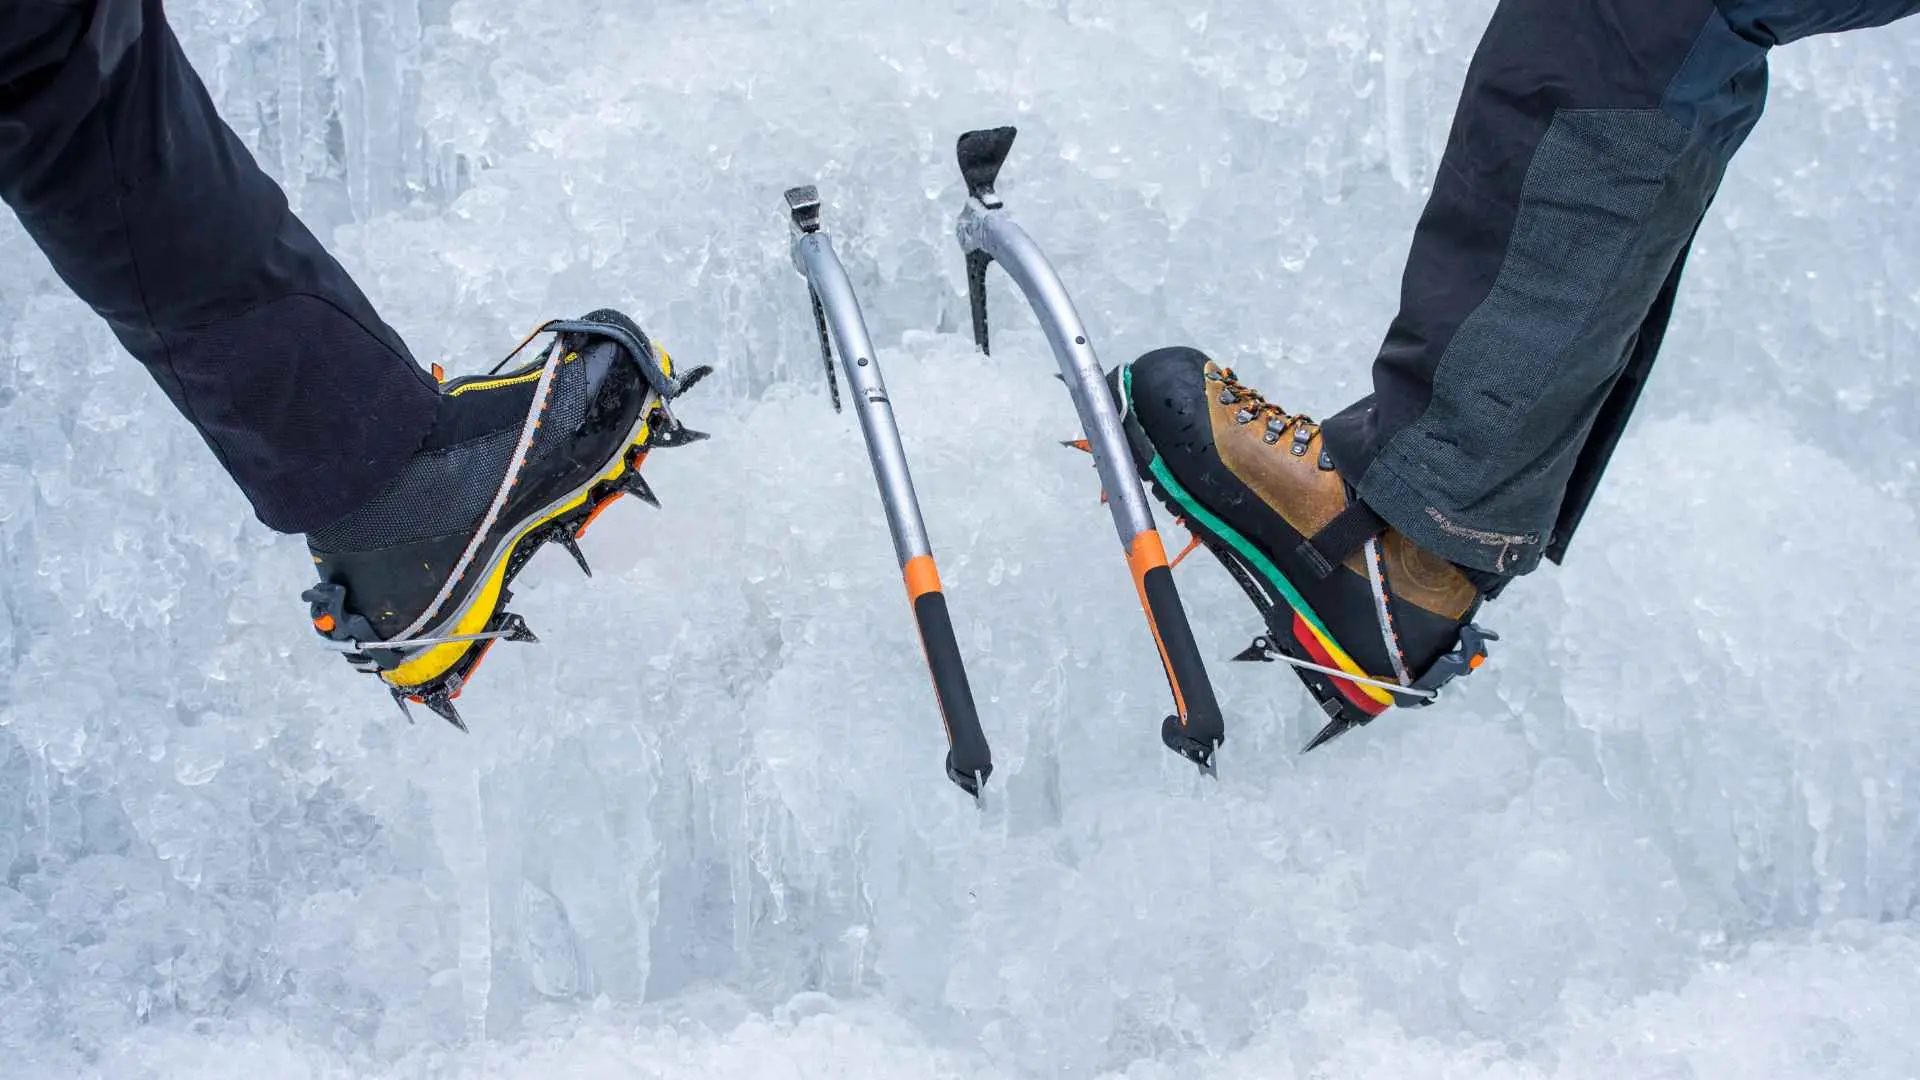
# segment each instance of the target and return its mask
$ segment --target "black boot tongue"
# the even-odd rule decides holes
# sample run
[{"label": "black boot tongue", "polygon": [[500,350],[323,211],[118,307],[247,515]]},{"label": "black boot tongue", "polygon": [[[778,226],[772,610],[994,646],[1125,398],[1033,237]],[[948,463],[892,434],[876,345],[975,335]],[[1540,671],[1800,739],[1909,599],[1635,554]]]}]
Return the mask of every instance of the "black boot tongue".
[{"label": "black boot tongue", "polygon": [[422,452],[443,450],[506,430],[517,431],[526,422],[537,381],[530,379],[523,383],[456,394],[443,393],[439,399],[435,422],[421,448]]}]

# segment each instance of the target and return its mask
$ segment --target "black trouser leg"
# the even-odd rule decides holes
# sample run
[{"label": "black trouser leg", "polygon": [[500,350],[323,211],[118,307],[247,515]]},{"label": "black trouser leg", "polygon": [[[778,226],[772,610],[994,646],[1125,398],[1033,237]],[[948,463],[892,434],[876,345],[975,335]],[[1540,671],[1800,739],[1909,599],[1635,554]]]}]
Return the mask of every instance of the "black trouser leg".
[{"label": "black trouser leg", "polygon": [[1373,510],[1422,546],[1475,570],[1522,573],[1563,550],[1656,356],[1691,239],[1731,159],[1763,109],[1768,48],[1799,37],[1890,22],[1920,8],[1916,0],[1502,0],[1472,64],[1430,200],[1416,231],[1404,276],[1401,305],[1374,366],[1375,393],[1328,421],[1326,438],[1335,461]]},{"label": "black trouser leg", "polygon": [[364,503],[418,447],[433,421],[438,391],[341,267],[289,210],[284,195],[222,121],[166,23],[159,0],[0,0],[0,192],[69,286],[98,312],[202,435],[270,528],[303,533],[333,520]]}]

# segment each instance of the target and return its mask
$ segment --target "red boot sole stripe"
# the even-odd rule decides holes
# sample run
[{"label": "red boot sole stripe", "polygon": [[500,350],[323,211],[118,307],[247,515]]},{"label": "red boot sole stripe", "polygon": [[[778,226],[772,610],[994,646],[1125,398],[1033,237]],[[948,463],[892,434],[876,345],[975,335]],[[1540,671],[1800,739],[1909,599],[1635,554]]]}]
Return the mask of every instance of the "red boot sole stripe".
[{"label": "red boot sole stripe", "polygon": [[[1339,667],[1338,663],[1321,645],[1311,629],[1295,611],[1292,626],[1292,633],[1296,640],[1308,653],[1314,662],[1327,667]],[[1388,707],[1370,697],[1355,684],[1336,677],[1328,676],[1345,699],[1370,716],[1378,716],[1384,713]]]}]

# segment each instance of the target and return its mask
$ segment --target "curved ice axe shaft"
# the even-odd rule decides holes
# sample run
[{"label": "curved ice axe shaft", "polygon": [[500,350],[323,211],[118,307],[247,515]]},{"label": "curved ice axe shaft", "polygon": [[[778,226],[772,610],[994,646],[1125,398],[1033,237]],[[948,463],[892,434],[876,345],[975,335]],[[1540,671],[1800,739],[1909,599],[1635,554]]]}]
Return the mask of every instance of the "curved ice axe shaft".
[{"label": "curved ice axe shaft", "polygon": [[[956,640],[889,399],[855,293],[827,235],[820,230],[818,193],[807,185],[785,193],[792,225],[791,254],[795,267],[807,280],[831,387],[833,351],[838,352],[852,404],[859,419],[945,725],[950,748],[946,764],[949,779],[977,798],[992,770],[990,750],[981,727]],[[833,403],[840,408],[837,387]]]},{"label": "curved ice axe shaft", "polygon": [[986,266],[997,261],[1023,293],[1047,335],[1074,404],[1108,498],[1108,505],[1175,700],[1176,712],[1162,723],[1165,745],[1211,773],[1213,752],[1224,739],[1223,719],[1170,570],[1139,475],[1127,445],[1127,436],[1096,354],[1065,287],[1041,249],[1009,215],[993,186],[1013,142],[1014,127],[968,132],[958,140],[957,156],[970,195],[956,226],[956,236],[967,257],[968,282],[976,343],[985,351],[989,346],[985,283]]}]

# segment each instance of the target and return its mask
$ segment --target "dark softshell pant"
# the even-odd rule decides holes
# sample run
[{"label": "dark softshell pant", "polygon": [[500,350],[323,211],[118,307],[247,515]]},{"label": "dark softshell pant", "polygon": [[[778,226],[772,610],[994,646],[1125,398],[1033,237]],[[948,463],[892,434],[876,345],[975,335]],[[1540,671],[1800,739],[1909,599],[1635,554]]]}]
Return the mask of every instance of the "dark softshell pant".
[{"label": "dark softshell pant", "polygon": [[[1503,0],[1475,57],[1429,204],[1415,234],[1400,306],[1375,366],[1375,393],[1327,423],[1333,456],[1370,506],[1417,542],[1470,568],[1518,574],[1563,551],[1657,352],[1690,242],[1732,156],[1762,110],[1767,49],[1802,36],[1886,23],[1920,8],[1914,0]],[[165,23],[158,0],[0,0],[0,192],[73,290],[95,308],[199,431],[271,528],[307,532],[359,506],[419,445],[435,415],[436,389],[349,278],[288,209],[284,197],[219,118]]]},{"label": "dark softshell pant", "polygon": [[1417,227],[1403,281],[1401,305],[1374,366],[1374,393],[1327,422],[1326,437],[1335,461],[1370,507],[1421,546],[1474,569],[1512,574],[1562,556],[1658,351],[1691,241],[1731,159],[1763,110],[1768,49],[1805,36],[1884,24],[1920,10],[1919,0],[1502,0],[1474,59],[1428,205]]},{"label": "dark softshell pant", "polygon": [[67,284],[102,316],[204,438],[269,527],[286,532],[308,532],[361,505],[417,449],[435,418],[437,388],[339,265],[290,211],[283,193],[224,124],[165,22],[159,0],[0,0],[0,192]]}]

